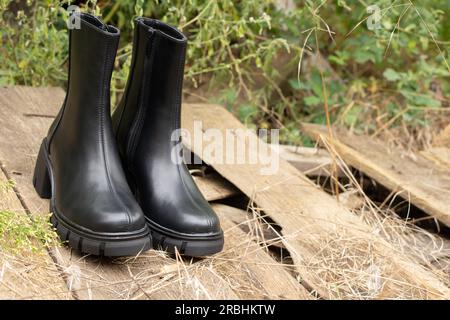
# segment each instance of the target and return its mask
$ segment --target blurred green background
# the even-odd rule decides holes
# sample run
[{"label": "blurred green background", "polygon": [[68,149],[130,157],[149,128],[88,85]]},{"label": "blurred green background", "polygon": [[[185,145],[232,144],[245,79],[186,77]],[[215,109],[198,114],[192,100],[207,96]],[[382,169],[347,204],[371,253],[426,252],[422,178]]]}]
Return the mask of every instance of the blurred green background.
[{"label": "blurred green background", "polygon": [[[329,1],[260,0],[256,1],[207,0],[67,1],[0,0],[0,85],[66,86],[68,45],[66,24],[68,4],[76,4],[84,11],[93,13],[121,29],[121,44],[117,56],[112,84],[113,105],[123,92],[131,57],[132,23],[134,17],[142,15],[163,20],[178,27],[188,36],[189,44],[184,88],[185,100],[215,102],[224,105],[251,128],[281,128],[281,141],[285,143],[311,145],[310,141],[301,134],[298,122],[326,123],[327,117],[332,123],[345,126],[358,132],[380,135],[391,129],[408,139],[414,138],[419,144],[427,142],[424,136],[450,122],[449,93],[450,30],[449,1],[430,0],[414,1],[405,0],[397,1],[341,0]],[[377,5],[379,11],[367,11],[368,6]]]}]

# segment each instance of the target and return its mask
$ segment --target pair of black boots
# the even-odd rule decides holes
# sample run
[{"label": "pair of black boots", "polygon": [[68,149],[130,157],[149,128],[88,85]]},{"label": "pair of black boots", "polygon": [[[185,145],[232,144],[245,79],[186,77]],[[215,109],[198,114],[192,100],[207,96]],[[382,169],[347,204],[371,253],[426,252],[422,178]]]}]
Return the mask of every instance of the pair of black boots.
[{"label": "pair of black boots", "polygon": [[223,247],[223,233],[216,215],[199,191],[182,159],[181,139],[173,139],[173,132],[180,128],[180,113],[184,63],[187,41],[186,37],[175,28],[159,21],[146,18],[136,18],[132,62],[125,93],[111,118],[110,111],[110,82],[120,35],[118,28],[105,24],[95,16],[81,13],[79,17],[82,28],[69,30],[69,80],[65,101],[41,146],[37,160],[33,182],[36,190],[41,197],[50,199],[51,220],[60,237],[72,247],[84,253],[108,256],[121,256],[134,255],[153,247],[192,256],[202,256],[219,252]]}]

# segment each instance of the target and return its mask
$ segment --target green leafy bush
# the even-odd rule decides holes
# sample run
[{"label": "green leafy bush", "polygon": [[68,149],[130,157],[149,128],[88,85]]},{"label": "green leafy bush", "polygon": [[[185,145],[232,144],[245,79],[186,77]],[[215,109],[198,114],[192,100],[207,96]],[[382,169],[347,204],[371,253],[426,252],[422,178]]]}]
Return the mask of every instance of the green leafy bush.
[{"label": "green leafy bush", "polygon": [[[34,215],[30,218],[24,213],[20,213],[0,209],[0,253],[10,252],[15,253],[30,251],[40,253],[45,253],[44,248],[52,247],[60,244],[56,234],[53,229],[49,220],[49,215]],[[8,192],[13,192],[14,182],[10,180],[6,182],[0,182],[0,198]]]},{"label": "green leafy bush", "polygon": [[[250,126],[261,128],[273,127],[281,129],[283,142],[296,143],[308,143],[299,132],[299,121],[322,123],[329,121],[372,133],[386,127],[402,124],[412,131],[427,125],[431,115],[448,117],[450,21],[447,2],[435,0],[413,1],[380,0],[369,3],[361,1],[310,1],[263,0],[257,1],[207,0],[131,1],[120,0],[116,1],[81,1],[81,9],[101,15],[106,22],[117,26],[123,31],[112,85],[114,103],[123,90],[130,62],[133,18],[139,14],[159,19],[177,26],[188,36],[190,42],[187,62],[185,88],[186,97],[222,103]],[[67,53],[66,14],[59,1],[0,0],[0,84],[53,85],[64,85]],[[377,5],[380,12],[368,11],[367,5]],[[375,19],[378,28],[372,28]]]}]

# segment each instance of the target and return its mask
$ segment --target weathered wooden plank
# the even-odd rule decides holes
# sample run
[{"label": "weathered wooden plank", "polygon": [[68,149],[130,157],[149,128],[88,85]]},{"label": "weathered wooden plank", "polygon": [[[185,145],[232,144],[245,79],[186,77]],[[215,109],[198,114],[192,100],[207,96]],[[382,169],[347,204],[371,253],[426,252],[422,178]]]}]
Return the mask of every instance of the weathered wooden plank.
[{"label": "weathered wooden plank", "polygon": [[252,236],[260,241],[264,241],[269,245],[278,247],[285,248],[285,247],[278,232],[276,232],[274,228],[270,226],[262,220],[265,217],[259,217],[257,213],[253,215],[253,212],[245,211],[240,209],[225,205],[219,204],[214,204],[213,208],[221,209],[220,210],[221,217],[225,217],[239,227],[243,232],[248,234],[252,234]]},{"label": "weathered wooden plank", "polygon": [[212,259],[206,259],[198,261],[176,257],[170,257],[165,253],[160,251],[150,250],[139,256],[127,259],[125,258],[118,259],[115,263],[121,265],[121,270],[128,268],[132,279],[125,282],[126,290],[116,292],[121,298],[134,300],[141,299],[171,299],[222,299],[226,300],[239,298],[229,284],[227,279],[223,277],[213,268]]},{"label": "weathered wooden plank", "polygon": [[[59,248],[55,253],[66,274],[68,287],[80,298],[107,299],[180,299],[225,299],[270,297],[307,298],[307,292],[280,265],[278,275],[290,277],[278,280],[286,285],[285,291],[281,292],[279,287],[269,288],[267,280],[259,277],[267,274],[254,264],[258,262],[274,264],[273,269],[277,270],[276,262],[265,253],[253,250],[245,257],[240,257],[235,254],[235,250],[244,244],[249,248],[255,248],[256,243],[249,244],[249,238],[244,241],[243,234],[237,228],[226,234],[227,247],[220,257],[205,259],[200,263],[189,264],[181,260],[176,261],[162,253],[152,250],[132,259],[101,259],[93,257],[82,257],[66,248]],[[8,122],[16,123],[16,129],[34,132],[36,137],[28,137],[26,133],[11,131],[10,141],[15,141],[21,133],[22,138],[14,144],[17,151],[4,139],[0,139],[0,157],[7,160],[9,172],[14,172],[18,180],[18,188],[24,201],[32,212],[47,212],[48,202],[41,199],[35,194],[31,184],[31,174],[39,141],[55,114],[63,97],[62,90],[50,89],[15,88],[2,90],[2,97],[11,102],[10,107],[16,106],[17,95],[30,102],[26,109],[18,108],[18,114],[7,108],[6,103],[0,97],[0,120],[9,118]],[[206,180],[200,178],[200,188],[210,200],[223,198],[235,193],[236,189],[216,177]],[[231,222],[223,217],[222,222],[224,226],[230,226]],[[50,97],[55,98],[55,103],[44,106],[44,101],[52,101]],[[256,294],[250,284],[262,287]],[[229,282],[235,283],[242,282],[231,289]],[[234,274],[227,273],[228,270],[234,270]],[[9,124],[3,128],[12,128]],[[213,185],[214,192],[209,191]],[[243,284],[247,284],[247,290]]]},{"label": "weathered wooden plank", "polygon": [[[32,251],[22,247],[16,252],[12,252],[0,247],[0,299],[70,299],[72,296],[68,290],[64,281],[61,273],[58,269],[42,244],[35,240],[32,245],[39,250]],[[0,214],[7,211],[14,212],[24,225],[24,228],[30,225],[31,221],[28,217],[12,188],[6,186],[8,181],[0,167]]]},{"label": "weathered wooden plank", "polygon": [[[203,298],[207,297],[220,299],[236,297],[226,281],[217,279],[211,283],[211,276],[208,270],[201,272],[196,272],[191,280],[184,283],[181,278],[170,281],[163,280],[155,291],[155,279],[159,279],[160,270],[163,266],[174,262],[170,257],[162,258],[161,253],[151,250],[134,259],[124,261],[120,259],[115,260],[104,258],[84,257],[66,247],[56,248],[52,253],[57,259],[58,264],[64,271],[67,278],[67,285],[76,298],[85,299],[127,299],[139,296],[146,298],[159,299],[176,297],[180,291],[180,282],[183,290],[182,297],[188,299]],[[33,213],[48,213],[48,201],[39,198],[34,189],[31,182],[35,159],[42,139],[45,135],[64,98],[64,91],[57,88],[43,88],[14,87],[0,89],[0,160],[5,166],[5,170],[15,179],[20,197],[26,209]],[[199,295],[195,287],[201,287],[204,295]],[[217,288],[217,283],[223,284]]]},{"label": "weathered wooden plank", "polygon": [[215,173],[211,173],[203,176],[194,175],[193,177],[198,187],[207,201],[215,201],[224,199],[238,195],[240,191],[230,183],[219,175]]},{"label": "weathered wooden plank", "polygon": [[421,156],[422,155],[429,160],[433,162],[437,165],[441,167],[446,170],[450,170],[450,149],[446,147],[432,147],[428,149],[421,152]]},{"label": "weathered wooden plank", "polygon": [[[225,247],[222,252],[211,257],[194,263],[177,259],[177,261],[171,260],[164,256],[152,257],[161,263],[158,270],[154,271],[144,266],[140,267],[141,271],[138,277],[141,289],[132,299],[147,298],[160,298],[161,294],[170,299],[194,298],[203,299],[312,299],[309,294],[288,271],[286,267],[277,262],[259,245],[254,240],[255,238],[241,231],[237,225],[228,218],[229,208],[223,205],[214,204],[213,208],[219,215],[225,236]],[[154,282],[143,281],[146,277],[154,277]],[[139,260],[147,259],[139,256]]]},{"label": "weathered wooden plank", "polygon": [[[287,161],[307,176],[330,176],[333,170],[332,167],[333,160],[325,149],[304,147],[283,145],[279,145],[279,151],[281,158]],[[338,168],[335,174],[339,177],[344,177],[343,171]]]},{"label": "weathered wooden plank", "polygon": [[[301,195],[317,188],[306,179],[299,181],[296,176],[304,177],[295,170],[279,179],[253,184],[252,179],[259,180],[259,166],[255,166],[248,174],[238,171],[249,186],[246,193],[258,200],[273,187],[281,202],[287,201],[284,197],[294,195],[297,200],[306,204],[282,204],[281,214],[273,215],[275,207],[266,206],[264,201],[256,201],[276,220],[284,220],[283,216],[293,216],[282,222],[284,242],[293,254],[296,267],[312,286],[324,296],[335,297],[349,289],[345,283],[340,283],[338,288],[330,292],[331,284],[330,275],[327,271],[328,241],[333,242],[344,234],[351,236],[362,250],[366,250],[366,261],[372,261],[365,267],[373,267],[380,272],[381,288],[370,295],[376,297],[402,297],[394,292],[402,286],[407,288],[403,297],[441,297],[447,295],[447,288],[441,286],[440,282],[420,267],[410,263],[407,259],[390,248],[376,236],[372,237],[371,230],[361,226],[360,220],[344,219],[335,208],[330,211],[331,197],[325,195],[314,197]],[[213,257],[191,265],[183,259],[177,263],[175,272],[165,270],[173,264],[174,260],[152,250],[130,260],[114,260],[81,257],[65,248],[54,253],[59,254],[58,260],[68,276],[68,286],[82,298],[175,298],[179,296],[187,298],[219,298],[252,297],[251,291],[243,295],[230,290],[231,281],[238,282],[240,278],[225,277],[227,268],[237,268],[228,262],[230,258]],[[31,184],[31,174],[38,146],[62,100],[63,94],[61,90],[47,89],[16,88],[12,89],[0,89],[0,159],[4,162],[9,173],[15,178],[22,199],[31,212],[46,212],[49,204],[36,196]],[[337,246],[337,250],[345,251],[348,257],[355,253],[356,248]],[[205,115],[209,118],[222,115],[213,109],[211,113]],[[359,280],[364,288],[366,280],[364,271]],[[233,244],[233,237],[227,237],[226,244]],[[320,208],[312,209],[312,203],[320,203]],[[192,105],[184,109],[190,115]],[[281,182],[280,187],[272,185]],[[343,269],[351,267],[344,264]],[[229,254],[228,248],[223,254]]]},{"label": "weathered wooden plank", "polygon": [[229,218],[230,214],[237,213],[242,214],[245,218],[247,212],[221,204],[214,204],[213,208],[220,218],[225,235],[225,243],[224,254],[218,258],[227,259],[234,262],[228,266],[235,269],[227,271],[234,280],[241,283],[244,287],[240,296],[245,299],[246,294],[244,288],[247,283],[248,289],[255,288],[260,288],[260,296],[255,296],[255,298],[264,299],[311,299],[311,296],[287,270],[287,267],[279,263],[267,252],[265,248],[257,243],[258,238],[251,234],[243,232],[236,223]]},{"label": "weathered wooden plank", "polygon": [[[450,175],[448,171],[434,165],[420,155],[416,155],[413,159],[402,155],[400,151],[388,148],[380,141],[364,136],[356,136],[342,129],[333,131],[335,138],[331,143],[343,159],[352,166],[360,170],[380,183],[395,192],[406,200],[412,203],[448,226],[450,226]],[[304,123],[303,127],[306,132],[312,136],[317,137],[318,135],[327,136],[327,130],[322,126]]]},{"label": "weathered wooden plank", "polygon": [[[39,198],[32,185],[32,176],[35,160],[39,146],[48,129],[64,98],[64,93],[62,89],[50,88],[41,89],[22,87],[0,89],[0,158],[9,174],[14,177],[17,184],[17,189],[24,205],[33,214],[48,213],[48,201]],[[123,270],[106,259],[84,258],[64,247],[55,249],[52,253],[57,258],[59,266],[65,271],[68,286],[76,298],[88,299],[92,298],[103,299],[120,298],[119,292],[126,291],[126,286],[121,284],[131,280],[128,270]]]},{"label": "weathered wooden plank", "polygon": [[349,190],[339,194],[339,202],[344,205],[344,206],[350,210],[357,210],[363,207],[365,200],[363,197],[358,194],[358,190]]},{"label": "weathered wooden plank", "polygon": [[[295,168],[282,159],[271,158],[268,163],[280,163],[276,174],[261,175],[266,165],[261,163],[251,164],[247,162],[231,165],[216,159],[213,152],[203,152],[204,148],[211,144],[211,136],[219,138],[226,136],[226,132],[233,134],[237,141],[245,146],[246,154],[257,159],[264,156],[259,149],[251,147],[258,143],[256,134],[246,134],[244,138],[236,132],[244,130],[243,125],[227,111],[219,106],[198,104],[185,104],[183,110],[183,127],[189,131],[194,141],[184,141],[191,149],[225,178],[231,182],[249,197],[282,228],[283,241],[290,252],[297,270],[302,279],[322,296],[331,298],[354,297],[386,298],[429,297],[438,298],[449,297],[449,290],[435,275],[416,264],[378,235],[379,231],[371,228],[341,205],[331,196],[321,190]],[[201,135],[200,144],[195,142],[195,135]],[[228,150],[217,150],[225,154],[229,154]],[[200,130],[195,128],[201,125]]]}]

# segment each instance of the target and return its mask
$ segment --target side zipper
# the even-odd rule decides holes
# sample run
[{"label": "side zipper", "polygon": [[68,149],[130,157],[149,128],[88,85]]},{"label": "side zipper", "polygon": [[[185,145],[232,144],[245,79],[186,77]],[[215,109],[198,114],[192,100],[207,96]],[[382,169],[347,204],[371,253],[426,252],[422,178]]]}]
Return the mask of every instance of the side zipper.
[{"label": "side zipper", "polygon": [[127,143],[126,155],[127,161],[127,166],[130,170],[131,165],[137,146],[139,139],[140,133],[142,130],[146,113],[146,106],[148,99],[150,89],[145,87],[150,83],[152,72],[152,68],[154,57],[154,52],[153,48],[155,39],[155,35],[154,30],[150,37],[146,50],[146,54],[144,62],[144,74],[142,80],[142,84],[140,90],[139,102],[138,111],[135,119],[130,129],[129,137]]}]

